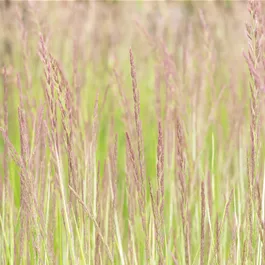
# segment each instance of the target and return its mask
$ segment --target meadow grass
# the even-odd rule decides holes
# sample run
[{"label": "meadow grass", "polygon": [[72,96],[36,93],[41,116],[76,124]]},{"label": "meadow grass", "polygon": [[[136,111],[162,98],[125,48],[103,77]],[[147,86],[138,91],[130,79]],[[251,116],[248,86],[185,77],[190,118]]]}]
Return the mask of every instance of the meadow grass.
[{"label": "meadow grass", "polygon": [[141,2],[121,3],[102,2],[18,3],[2,4],[0,34],[1,78],[0,141],[0,264],[95,264],[99,264],[220,265],[226,264],[259,265],[265,264],[265,216],[264,125],[264,50],[265,24],[262,1],[212,3],[184,1],[180,3]]}]

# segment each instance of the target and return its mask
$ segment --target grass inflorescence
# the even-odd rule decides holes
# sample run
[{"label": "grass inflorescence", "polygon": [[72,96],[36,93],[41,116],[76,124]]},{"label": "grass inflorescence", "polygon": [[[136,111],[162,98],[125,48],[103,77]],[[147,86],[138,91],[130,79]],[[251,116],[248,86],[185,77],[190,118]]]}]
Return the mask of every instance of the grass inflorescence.
[{"label": "grass inflorescence", "polygon": [[216,265],[263,265],[265,258],[265,219],[264,118],[265,64],[264,53],[265,27],[264,4],[257,0],[247,2],[220,2],[142,3],[75,2],[43,3],[6,1],[1,3],[0,32],[1,101],[0,120],[0,264],[88,264],[103,265],[107,264]]}]

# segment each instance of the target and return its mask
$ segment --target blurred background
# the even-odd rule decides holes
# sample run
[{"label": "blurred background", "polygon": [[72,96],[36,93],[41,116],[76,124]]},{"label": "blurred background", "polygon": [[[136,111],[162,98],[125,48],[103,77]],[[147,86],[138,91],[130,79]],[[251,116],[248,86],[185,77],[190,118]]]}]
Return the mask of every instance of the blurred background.
[{"label": "blurred background", "polygon": [[[248,19],[247,3],[243,1],[179,1],[174,2],[160,1],[126,1],[122,2],[112,1],[87,1],[33,2],[2,1],[0,23],[0,66],[6,65],[9,75],[8,79],[10,93],[17,89],[16,74],[20,73],[21,81],[33,104],[37,104],[43,100],[41,80],[43,72],[38,53],[38,47],[40,32],[44,35],[50,51],[61,64],[70,83],[76,82],[77,91],[83,91],[83,98],[88,98],[80,103],[85,112],[92,112],[93,104],[87,105],[95,96],[95,92],[98,88],[103,102],[106,89],[110,87],[105,112],[103,127],[104,135],[114,116],[117,122],[120,112],[117,108],[118,90],[114,72],[121,78],[123,92],[131,96],[131,86],[128,51],[132,46],[136,62],[141,99],[143,118],[146,122],[156,122],[158,113],[156,91],[165,91],[166,82],[165,73],[170,77],[171,86],[175,86],[173,100],[178,103],[187,127],[187,131],[192,131],[190,116],[195,110],[198,117],[196,124],[198,132],[207,133],[202,130],[209,115],[216,103],[215,120],[219,120],[216,127],[221,138],[219,142],[226,144],[236,127],[242,125],[246,108],[248,85],[246,80],[248,73],[243,54],[247,47],[247,39],[245,31],[245,24]],[[15,106],[19,98],[15,92],[9,105],[11,127],[17,130],[17,110]],[[204,137],[200,137],[197,142],[204,141]],[[74,82],[74,70],[77,74]],[[211,116],[211,123],[215,122]],[[122,126],[119,122],[118,129]]]}]

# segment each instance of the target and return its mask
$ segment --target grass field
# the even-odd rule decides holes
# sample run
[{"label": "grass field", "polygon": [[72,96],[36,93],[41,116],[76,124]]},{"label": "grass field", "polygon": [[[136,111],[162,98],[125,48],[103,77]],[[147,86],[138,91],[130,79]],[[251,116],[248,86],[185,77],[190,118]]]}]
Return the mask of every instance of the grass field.
[{"label": "grass field", "polygon": [[47,264],[70,265],[141,264],[178,265],[265,265],[265,150],[264,146],[265,40],[265,28],[264,3],[259,1],[239,2],[226,1],[200,2],[185,1],[179,2],[84,2],[0,2],[0,65],[1,69],[0,102],[0,264]]}]

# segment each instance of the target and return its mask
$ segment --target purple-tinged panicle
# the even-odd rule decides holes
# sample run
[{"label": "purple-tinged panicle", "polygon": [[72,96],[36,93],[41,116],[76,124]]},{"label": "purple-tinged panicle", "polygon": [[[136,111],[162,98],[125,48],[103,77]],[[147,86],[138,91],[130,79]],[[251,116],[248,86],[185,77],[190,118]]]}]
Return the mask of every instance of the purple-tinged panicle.
[{"label": "purple-tinged panicle", "polygon": [[[3,72],[3,83],[4,93],[3,97],[4,115],[4,126],[5,132],[8,136],[8,96],[7,77],[7,72],[6,67],[4,67]],[[4,146],[4,156],[3,160],[4,176],[4,183],[8,183],[8,147],[5,141]],[[0,186],[1,184],[1,179],[0,181]],[[1,190],[1,186],[0,188]]]},{"label": "purple-tinged panicle", "polygon": [[145,173],[144,164],[144,151],[142,131],[142,126],[140,118],[140,104],[139,91],[137,85],[136,72],[132,50],[130,48],[130,55],[131,75],[133,92],[134,104],[134,112],[136,129],[137,137],[138,158],[139,159],[140,175],[141,181],[144,182]]},{"label": "purple-tinged panicle", "polygon": [[254,221],[253,218],[253,212],[255,208],[255,202],[257,199],[254,191],[256,184],[260,182],[259,170],[260,156],[260,148],[261,142],[259,138],[260,132],[260,118],[261,96],[260,92],[263,90],[265,83],[265,64],[264,60],[265,44],[264,37],[265,39],[265,31],[264,16],[262,8],[262,2],[259,0],[250,0],[248,3],[248,7],[251,20],[250,24],[246,24],[246,30],[248,38],[248,53],[243,53],[246,60],[252,80],[250,84],[250,92],[251,96],[250,101],[250,112],[251,116],[250,131],[250,136],[251,144],[249,154],[247,167],[248,169],[248,195],[249,199],[248,206],[248,243],[246,246],[247,250],[245,251],[249,252],[249,258],[252,262],[254,260],[253,249],[254,231],[253,226]]}]

